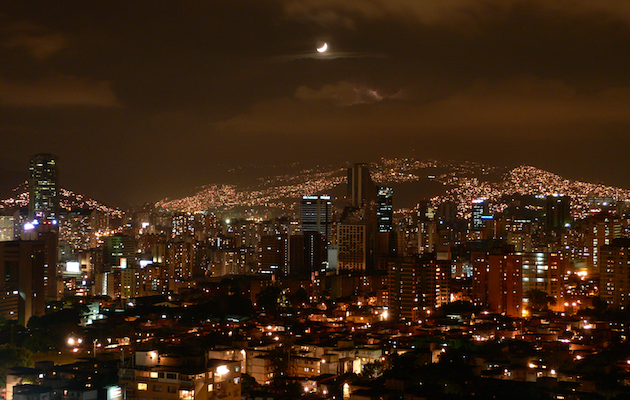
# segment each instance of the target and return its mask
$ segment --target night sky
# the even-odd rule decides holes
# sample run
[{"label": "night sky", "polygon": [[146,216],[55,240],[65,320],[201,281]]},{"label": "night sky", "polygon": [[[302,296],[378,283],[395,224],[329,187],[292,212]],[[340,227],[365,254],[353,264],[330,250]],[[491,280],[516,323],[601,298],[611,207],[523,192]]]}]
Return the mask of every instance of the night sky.
[{"label": "night sky", "polygon": [[[27,177],[29,156],[46,151],[60,156],[61,185],[113,205],[126,206],[191,193],[197,185],[230,182],[229,168],[301,162],[305,165],[372,161],[382,157],[409,157],[479,161],[494,165],[531,164],[567,177],[630,188],[628,152],[630,148],[630,1],[622,0],[439,0],[396,0],[56,1],[4,1],[0,9],[0,193],[6,194]],[[315,49],[325,41],[330,49],[324,54]]]}]

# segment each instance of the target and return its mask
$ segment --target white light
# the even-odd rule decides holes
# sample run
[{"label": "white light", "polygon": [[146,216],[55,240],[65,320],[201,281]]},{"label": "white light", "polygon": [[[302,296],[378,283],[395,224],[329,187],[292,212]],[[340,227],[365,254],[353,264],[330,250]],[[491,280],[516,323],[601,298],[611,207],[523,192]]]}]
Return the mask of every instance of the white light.
[{"label": "white light", "polygon": [[71,272],[69,273],[75,272],[73,273],[78,273],[81,271],[80,267],[80,263],[75,261],[70,261],[66,262],[66,272]]},{"label": "white light", "polygon": [[221,376],[226,374],[229,373],[229,369],[226,365],[222,365],[218,367],[217,366],[216,372],[218,375],[222,375]]}]

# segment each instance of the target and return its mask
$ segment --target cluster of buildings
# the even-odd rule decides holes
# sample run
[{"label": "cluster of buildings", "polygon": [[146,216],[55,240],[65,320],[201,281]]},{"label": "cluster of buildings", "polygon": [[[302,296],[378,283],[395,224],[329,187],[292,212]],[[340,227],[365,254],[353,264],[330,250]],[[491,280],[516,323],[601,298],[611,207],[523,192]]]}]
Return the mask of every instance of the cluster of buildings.
[{"label": "cluster of buildings", "polygon": [[388,307],[392,316],[415,319],[451,301],[468,300],[491,311],[521,317],[531,311],[530,295],[544,291],[555,311],[572,311],[591,305],[595,296],[614,308],[626,308],[629,298],[628,218],[616,210],[614,199],[600,199],[586,218],[575,221],[571,214],[571,199],[566,196],[503,196],[500,207],[484,199],[474,199],[469,220],[458,218],[458,203],[421,201],[413,211],[395,213],[393,188],[374,184],[367,164],[355,164],[347,170],[347,196],[342,200],[325,195],[304,194],[295,212],[271,219],[230,217],[226,212],[175,213],[148,205],[119,217],[100,211],[59,207],[58,162],[54,155],[40,153],[31,159],[29,209],[4,210],[0,251],[2,274],[6,277],[0,289],[0,315],[26,323],[30,316],[43,313],[45,301],[70,296],[106,296],[124,299],[173,293],[196,287],[200,281],[231,275],[257,276],[264,285],[274,283],[304,287],[312,300],[366,295],[377,305]]},{"label": "cluster of buildings", "polygon": [[[30,317],[44,314],[47,301],[72,297],[108,299],[123,305],[151,296],[182,295],[227,277],[244,276],[251,282],[248,291],[252,304],[266,287],[278,286],[292,293],[302,289],[311,304],[334,300],[346,306],[337,314],[314,312],[303,319],[323,323],[317,328],[336,333],[333,342],[313,341],[305,333],[299,343],[291,343],[290,376],[306,379],[305,392],[329,390],[313,377],[362,372],[367,363],[384,362],[395,347],[411,349],[405,335],[423,337],[424,322],[439,308],[455,302],[470,302],[485,312],[517,320],[550,309],[567,318],[595,304],[624,311],[630,302],[630,218],[616,207],[614,199],[598,199],[585,219],[573,220],[569,196],[510,195],[494,201],[480,198],[465,206],[471,209],[470,219],[461,219],[457,203],[422,201],[411,211],[395,212],[393,187],[375,185],[368,164],[355,164],[348,169],[347,194],[343,200],[320,194],[304,194],[295,212],[274,218],[241,218],[225,211],[175,212],[148,205],[120,216],[97,210],[60,208],[57,157],[40,153],[30,160],[29,209],[4,210],[0,225],[0,317],[26,325]],[[154,349],[135,349],[121,365],[118,389],[106,392],[134,398],[177,399],[241,398],[240,373],[246,373],[262,386],[278,378],[279,343],[285,343],[290,330],[271,321],[268,329],[258,325],[256,331],[277,340],[209,350],[202,355],[163,354]],[[542,330],[512,323],[509,330],[470,314],[466,323],[458,323],[457,332],[486,341],[496,339],[497,331],[506,332],[502,337],[525,338]],[[385,318],[403,325],[376,332],[370,330]],[[581,332],[572,321],[560,323],[557,334],[571,330],[576,338]],[[355,326],[373,337],[361,336],[361,345],[353,341]],[[432,329],[431,333],[451,331],[451,322]],[[440,347],[430,349],[429,362],[439,359]],[[349,312],[353,306],[369,307],[370,312]],[[525,365],[524,377],[540,370]],[[479,328],[492,325],[491,335]]]}]

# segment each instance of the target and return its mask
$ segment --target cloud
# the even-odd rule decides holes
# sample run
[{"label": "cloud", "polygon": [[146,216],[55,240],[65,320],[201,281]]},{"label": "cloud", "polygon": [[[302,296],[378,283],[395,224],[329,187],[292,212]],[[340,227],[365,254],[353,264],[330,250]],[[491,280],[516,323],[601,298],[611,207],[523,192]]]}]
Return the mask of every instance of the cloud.
[{"label": "cloud", "polygon": [[328,84],[317,90],[304,86],[298,87],[295,93],[295,98],[302,100],[313,101],[326,101],[339,106],[349,106],[359,104],[371,103],[383,100],[384,96],[380,94],[375,90],[359,86],[346,81],[343,81],[336,84]]},{"label": "cloud", "polygon": [[461,135],[470,130],[487,134],[516,135],[525,130],[533,135],[563,132],[563,127],[586,123],[630,123],[630,87],[612,88],[593,93],[581,93],[566,83],[556,80],[542,80],[530,75],[499,81],[479,80],[467,88],[438,100],[428,102],[415,100],[406,93],[402,96],[391,96],[394,100],[372,97],[366,92],[357,91],[355,86],[347,82],[325,85],[318,90],[302,86],[297,89],[294,98],[283,98],[262,102],[253,107],[251,111],[217,124],[220,131],[236,134],[266,134],[273,133],[285,135],[354,135],[367,133],[376,134],[390,132],[393,140],[396,135],[418,132],[448,132]]},{"label": "cloud", "polygon": [[297,19],[314,21],[324,26],[340,26],[352,29],[356,24],[356,18],[369,19],[378,19],[391,18],[418,21],[427,25],[440,24],[448,24],[453,25],[466,21],[473,21],[487,18],[494,15],[507,13],[519,6],[533,6],[548,10],[559,11],[565,14],[584,15],[601,14],[616,20],[623,19],[630,23],[630,2],[622,0],[477,0],[358,0],[341,2],[336,0],[286,0],[281,3],[286,14]]},{"label": "cloud", "polygon": [[94,81],[90,79],[71,76],[61,75],[27,82],[13,81],[0,78],[0,106],[21,107],[78,106],[76,105],[111,107],[120,105],[114,92],[111,87],[111,83],[107,81]]},{"label": "cloud", "polygon": [[62,33],[54,32],[50,32],[46,29],[30,22],[23,21],[13,23],[7,26],[4,30],[7,37],[3,43],[4,47],[11,48],[19,48],[25,50],[28,54],[37,59],[45,59],[55,54],[67,46],[67,39]]}]

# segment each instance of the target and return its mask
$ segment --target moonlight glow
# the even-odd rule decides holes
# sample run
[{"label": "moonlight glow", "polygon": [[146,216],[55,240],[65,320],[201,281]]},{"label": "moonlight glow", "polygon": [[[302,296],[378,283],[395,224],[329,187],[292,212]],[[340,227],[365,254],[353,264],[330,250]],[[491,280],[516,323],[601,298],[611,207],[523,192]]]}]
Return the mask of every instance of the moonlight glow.
[{"label": "moonlight glow", "polygon": [[326,52],[328,48],[328,46],[326,42],[324,42],[321,46],[317,47],[317,52],[322,53]]}]

